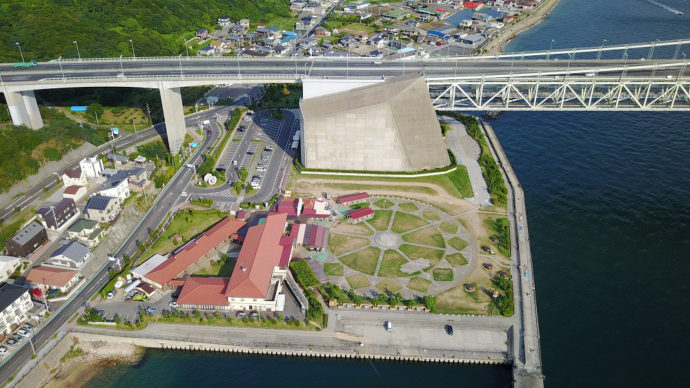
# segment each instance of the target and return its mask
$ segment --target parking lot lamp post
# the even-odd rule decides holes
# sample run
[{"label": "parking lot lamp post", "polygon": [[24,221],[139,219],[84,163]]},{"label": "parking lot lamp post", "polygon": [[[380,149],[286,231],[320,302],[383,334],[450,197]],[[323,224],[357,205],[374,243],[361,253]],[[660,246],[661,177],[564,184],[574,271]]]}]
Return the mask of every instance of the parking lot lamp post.
[{"label": "parking lot lamp post", "polygon": [[75,40],[73,42],[74,45],[75,43],[76,49],[78,56],[79,61],[81,61],[80,50],[79,52],[78,42],[79,41]]},{"label": "parking lot lamp post", "polygon": [[129,39],[129,43],[130,42],[133,55],[133,58],[136,59],[135,50],[134,51],[133,40],[131,39]]},{"label": "parking lot lamp post", "polygon": [[553,39],[552,38],[550,45],[549,51],[548,51],[546,56],[546,60],[549,60],[550,58],[550,56],[553,46],[555,40]]}]

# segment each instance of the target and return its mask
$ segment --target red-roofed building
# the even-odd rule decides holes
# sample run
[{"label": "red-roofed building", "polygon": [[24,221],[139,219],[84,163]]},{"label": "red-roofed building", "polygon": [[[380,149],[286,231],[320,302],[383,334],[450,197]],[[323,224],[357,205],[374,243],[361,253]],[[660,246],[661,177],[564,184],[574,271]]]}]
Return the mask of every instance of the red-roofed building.
[{"label": "red-roofed building", "polygon": [[299,216],[301,213],[303,204],[301,198],[280,198],[276,210],[277,213],[287,214],[289,216]]},{"label": "red-roofed building", "polygon": [[63,197],[66,198],[70,198],[74,200],[76,202],[84,196],[87,192],[86,188],[85,186],[75,185],[70,185],[65,188],[63,192]]},{"label": "red-roofed building", "polygon": [[351,223],[357,223],[365,221],[371,219],[374,215],[374,211],[368,207],[358,209],[348,212],[347,217]]},{"label": "red-roofed building", "polygon": [[293,224],[291,232],[291,236],[293,238],[297,245],[301,245],[310,250],[322,251],[326,246],[327,248],[329,232],[328,228],[320,225],[308,224]]},{"label": "red-roofed building", "polygon": [[208,277],[189,277],[186,281],[176,302],[183,308],[189,308],[211,310],[229,310],[229,305],[228,299],[224,293],[230,278]]},{"label": "red-roofed building", "polygon": [[237,233],[246,223],[231,217],[227,217],[219,222],[198,238],[188,243],[177,252],[144,276],[142,280],[158,288],[163,288],[168,282],[184,273],[187,269],[216,248],[232,239]]},{"label": "red-roofed building", "polygon": [[351,194],[341,196],[337,198],[337,202],[344,205],[351,205],[361,203],[368,202],[370,197],[368,193],[364,192],[359,193]]},{"label": "red-roofed building", "polygon": [[72,286],[78,282],[79,278],[79,272],[77,271],[59,268],[40,266],[31,269],[24,284],[32,288],[39,288],[43,290],[52,289],[56,289],[62,292],[67,292]]},{"label": "red-roofed building", "polygon": [[482,8],[484,4],[483,2],[479,2],[467,1],[464,4],[464,8],[466,9],[470,9],[477,10]]},{"label": "red-roofed building", "polygon": [[281,289],[281,284],[286,272],[286,268],[280,268],[281,259],[284,255],[284,249],[292,249],[292,243],[287,247],[281,245],[281,239],[286,226],[287,214],[281,213],[274,213],[268,215],[264,224],[254,226],[249,229],[225,292],[231,309],[268,310],[275,309],[278,295]]},{"label": "red-roofed building", "polygon": [[326,201],[310,198],[303,200],[303,207],[301,216],[305,218],[326,218],[330,217],[330,211],[328,208],[328,204]]},{"label": "red-roofed building", "polygon": [[63,182],[64,186],[69,186],[73,185],[86,186],[87,180],[85,175],[80,167],[77,166],[71,169],[65,170],[61,177]]}]

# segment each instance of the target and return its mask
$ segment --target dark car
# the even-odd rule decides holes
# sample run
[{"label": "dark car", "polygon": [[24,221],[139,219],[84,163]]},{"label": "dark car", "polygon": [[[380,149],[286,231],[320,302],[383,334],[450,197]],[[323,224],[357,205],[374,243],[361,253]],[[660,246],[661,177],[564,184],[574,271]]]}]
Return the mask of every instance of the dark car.
[{"label": "dark car", "polygon": [[245,126],[240,126],[238,129],[239,132],[244,132],[246,128]]},{"label": "dark car", "polygon": [[448,335],[453,335],[453,329],[452,325],[445,325],[444,329]]},{"label": "dark car", "polygon": [[211,130],[207,130],[207,134],[210,135],[212,134],[212,131]]}]

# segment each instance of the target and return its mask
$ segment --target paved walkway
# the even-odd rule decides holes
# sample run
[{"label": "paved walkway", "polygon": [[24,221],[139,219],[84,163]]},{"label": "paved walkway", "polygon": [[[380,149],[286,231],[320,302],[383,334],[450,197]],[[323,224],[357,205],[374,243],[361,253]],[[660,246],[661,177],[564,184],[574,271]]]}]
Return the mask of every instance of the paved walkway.
[{"label": "paved walkway", "polygon": [[454,119],[446,117],[440,117],[440,120],[450,125],[452,130],[447,131],[445,139],[447,147],[451,149],[456,156],[458,164],[464,165],[467,169],[474,197],[470,198],[465,198],[468,202],[482,206],[491,206],[491,200],[486,183],[483,176],[481,168],[478,161],[481,151],[480,147],[474,139],[468,135],[463,124]]}]

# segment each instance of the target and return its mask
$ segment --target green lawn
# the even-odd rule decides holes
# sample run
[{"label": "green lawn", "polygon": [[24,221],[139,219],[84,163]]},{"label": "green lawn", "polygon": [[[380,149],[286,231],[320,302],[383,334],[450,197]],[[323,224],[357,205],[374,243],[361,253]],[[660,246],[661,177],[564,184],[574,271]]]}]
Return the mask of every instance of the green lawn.
[{"label": "green lawn", "polygon": [[218,277],[228,277],[232,274],[236,261],[235,259],[229,259],[225,261],[220,260],[205,267],[193,274],[193,276]]},{"label": "green lawn", "polygon": [[384,253],[381,264],[378,274],[379,277],[405,277],[410,275],[406,273],[401,271],[400,267],[409,261],[400,254],[400,253],[394,250],[386,250]]},{"label": "green lawn", "polygon": [[414,212],[419,210],[419,208],[415,204],[411,202],[409,202],[405,203],[399,204],[400,209],[407,212]]},{"label": "green lawn", "polygon": [[438,212],[431,210],[426,210],[422,212],[423,217],[431,221],[439,221],[441,218]]},{"label": "green lawn", "polygon": [[466,248],[469,244],[468,242],[456,236],[456,237],[451,238],[448,242],[449,245],[454,248],[460,251]]},{"label": "green lawn", "polygon": [[394,204],[394,203],[387,199],[383,198],[378,200],[373,204],[381,208],[388,208],[393,206]]},{"label": "green lawn", "polygon": [[338,263],[325,263],[324,266],[324,271],[326,275],[331,276],[343,276],[344,272],[344,268],[342,264]]},{"label": "green lawn", "polygon": [[[155,253],[164,254],[168,253],[196,236],[227,216],[227,213],[216,210],[199,210],[187,209],[179,212],[158,240],[140,256],[137,264],[146,260]],[[182,244],[176,245],[172,237],[179,233],[182,237]]]},{"label": "green lawn", "polygon": [[442,222],[439,227],[440,230],[446,233],[451,234],[456,234],[459,228],[457,225],[446,222]]},{"label": "green lawn", "polygon": [[391,229],[395,233],[401,234],[420,227],[426,225],[428,221],[426,221],[421,218],[408,213],[402,212],[396,212]]},{"label": "green lawn", "polygon": [[364,288],[370,286],[371,284],[367,277],[361,274],[357,274],[346,277],[346,280],[350,286],[354,289]]},{"label": "green lawn", "polygon": [[380,254],[381,250],[375,247],[369,247],[364,249],[339,258],[340,261],[349,267],[353,269],[369,275],[374,275]]},{"label": "green lawn", "polygon": [[407,285],[408,288],[424,293],[426,293],[432,283],[431,281],[418,277],[414,277],[412,278],[411,278]]},{"label": "green lawn", "polygon": [[406,244],[402,244],[399,249],[410,259],[414,260],[422,258],[426,259],[430,261],[432,266],[437,264],[442,259],[444,254],[444,250],[415,246]]},{"label": "green lawn", "polygon": [[331,233],[344,233],[355,234],[365,236],[370,236],[375,233],[367,226],[363,223],[356,224],[352,224],[344,220],[334,227],[331,228]]},{"label": "green lawn", "polygon": [[450,254],[445,257],[446,261],[454,267],[465,265],[468,263],[467,259],[460,253],[453,253],[455,254]]},{"label": "green lawn", "polygon": [[369,245],[370,243],[369,239],[337,234],[330,234],[329,239],[329,249],[334,255],[338,256],[365,246]]},{"label": "green lawn", "polygon": [[402,289],[402,285],[390,279],[385,279],[375,285],[376,288],[383,293],[387,291],[389,291],[393,293],[397,293],[398,292]]},{"label": "green lawn", "polygon": [[432,270],[433,276],[433,277],[435,281],[452,281],[454,278],[454,274],[452,269],[448,268],[436,268]]},{"label": "green lawn", "polygon": [[346,25],[339,29],[342,30],[346,29],[350,30],[363,33],[368,33],[375,32],[378,28],[374,26],[368,26],[364,24],[358,23],[352,23]]},{"label": "green lawn", "polygon": [[403,241],[436,247],[441,248],[445,248],[445,242],[443,237],[434,226],[430,226],[425,228],[406,234],[402,236]]},{"label": "green lawn", "polygon": [[388,210],[375,210],[373,219],[366,221],[377,230],[382,231],[387,230],[391,218],[394,211]]}]

